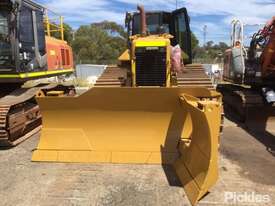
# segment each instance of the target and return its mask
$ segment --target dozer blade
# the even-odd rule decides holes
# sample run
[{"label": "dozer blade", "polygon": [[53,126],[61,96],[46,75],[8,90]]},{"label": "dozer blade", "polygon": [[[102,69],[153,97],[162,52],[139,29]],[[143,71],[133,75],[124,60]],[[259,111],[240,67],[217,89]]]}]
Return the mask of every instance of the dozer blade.
[{"label": "dozer blade", "polygon": [[92,163],[96,162],[107,163],[131,163],[154,164],[173,164],[176,171],[192,204],[197,202],[217,180],[217,170],[218,142],[220,122],[221,104],[220,95],[207,89],[191,88],[98,88],[92,89],[78,97],[46,97],[37,99],[40,106],[43,118],[43,126],[39,144],[32,157],[32,161],[65,162],[73,162]]}]

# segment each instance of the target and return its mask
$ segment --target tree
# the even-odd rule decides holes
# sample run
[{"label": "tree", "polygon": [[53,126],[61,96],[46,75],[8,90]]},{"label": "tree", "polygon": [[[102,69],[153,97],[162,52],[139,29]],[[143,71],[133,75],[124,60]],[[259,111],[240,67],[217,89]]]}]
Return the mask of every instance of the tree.
[{"label": "tree", "polygon": [[219,47],[222,49],[227,49],[228,47],[228,45],[224,42],[219,42]]},{"label": "tree", "polygon": [[209,49],[212,47],[213,47],[214,43],[213,41],[208,41],[206,44],[206,48]]},{"label": "tree", "polygon": [[228,47],[228,45],[227,44],[223,42],[219,42],[218,44],[214,44],[214,42],[212,41],[208,41],[205,46],[206,47],[196,47],[193,51],[193,55],[195,59],[202,63],[213,63],[215,59],[222,59],[219,57],[222,57]]},{"label": "tree", "polygon": [[69,25],[65,23],[63,24],[64,30],[64,40],[68,42],[70,44],[72,43],[73,37],[73,30],[70,25]]},{"label": "tree", "polygon": [[124,27],[114,22],[105,21],[101,22],[92,24],[108,32],[113,35],[119,35],[120,37],[127,38],[127,34],[124,29]]},{"label": "tree", "polygon": [[105,64],[112,64],[116,63],[117,59],[122,52],[126,49],[126,37],[125,39],[126,34],[123,27],[113,22],[104,21],[99,23],[94,23],[90,25],[86,26],[82,26],[76,31],[75,35],[75,39],[72,44],[74,51],[76,55],[76,63],[82,63]]}]

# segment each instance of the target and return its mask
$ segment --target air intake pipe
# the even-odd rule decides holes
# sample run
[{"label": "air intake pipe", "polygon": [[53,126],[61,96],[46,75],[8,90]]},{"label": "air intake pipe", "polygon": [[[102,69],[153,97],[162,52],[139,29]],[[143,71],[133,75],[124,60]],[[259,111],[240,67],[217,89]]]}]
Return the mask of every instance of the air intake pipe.
[{"label": "air intake pipe", "polygon": [[141,30],[141,34],[142,36],[146,36],[147,34],[147,27],[146,18],[146,14],[144,8],[144,6],[140,5],[139,6],[138,4],[137,9],[140,13]]}]

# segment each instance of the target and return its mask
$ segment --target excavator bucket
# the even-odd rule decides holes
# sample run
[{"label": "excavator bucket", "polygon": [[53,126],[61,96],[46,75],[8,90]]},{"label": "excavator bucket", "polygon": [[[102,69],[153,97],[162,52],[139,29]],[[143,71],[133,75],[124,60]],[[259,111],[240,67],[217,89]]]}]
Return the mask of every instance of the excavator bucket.
[{"label": "excavator bucket", "polygon": [[104,88],[96,87],[77,97],[49,97],[37,98],[43,117],[43,126],[39,144],[32,157],[32,161],[61,162],[96,163],[129,163],[152,164],[169,164],[173,165],[178,176],[181,181],[190,200],[193,205],[200,199],[217,180],[218,174],[217,162],[218,154],[218,144],[221,114],[221,98],[219,93],[200,88]]}]

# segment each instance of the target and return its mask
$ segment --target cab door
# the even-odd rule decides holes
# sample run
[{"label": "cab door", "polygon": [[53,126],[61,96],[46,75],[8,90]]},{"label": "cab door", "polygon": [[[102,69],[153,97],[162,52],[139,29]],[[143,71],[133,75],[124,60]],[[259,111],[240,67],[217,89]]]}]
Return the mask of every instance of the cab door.
[{"label": "cab door", "polygon": [[189,64],[192,63],[192,57],[191,38],[191,34],[190,27],[189,22],[190,24],[190,19],[187,13],[187,12],[186,8],[182,8],[176,10],[172,12],[171,25],[171,33],[174,37],[172,40],[172,45],[174,46],[178,44],[179,44],[181,48],[184,53],[183,58],[185,64]]},{"label": "cab door", "polygon": [[43,9],[38,7],[34,6],[27,1],[23,1],[23,2],[20,8],[19,15],[19,39],[18,37],[19,43],[19,53],[20,59],[19,68],[20,72],[30,72],[37,71],[46,70],[46,62],[44,61],[46,52],[44,27],[43,20]]}]

